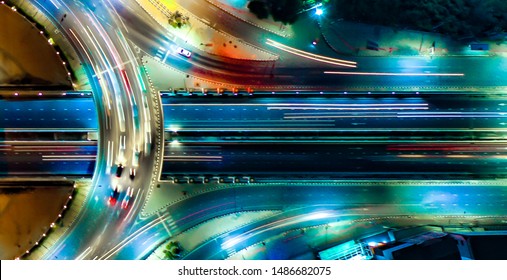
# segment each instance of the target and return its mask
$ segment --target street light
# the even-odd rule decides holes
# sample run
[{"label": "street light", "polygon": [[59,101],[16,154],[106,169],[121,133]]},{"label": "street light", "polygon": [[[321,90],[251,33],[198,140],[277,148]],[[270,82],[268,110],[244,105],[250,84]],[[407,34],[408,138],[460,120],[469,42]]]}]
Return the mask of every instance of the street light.
[{"label": "street light", "polygon": [[319,8],[316,8],[315,13],[315,14],[319,16],[323,14],[323,9]]}]

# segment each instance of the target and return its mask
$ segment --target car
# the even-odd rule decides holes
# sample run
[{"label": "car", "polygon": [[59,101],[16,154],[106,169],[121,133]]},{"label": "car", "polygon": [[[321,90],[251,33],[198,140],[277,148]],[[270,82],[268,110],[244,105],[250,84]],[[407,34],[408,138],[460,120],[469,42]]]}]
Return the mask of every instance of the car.
[{"label": "car", "polygon": [[108,203],[111,207],[112,206],[116,205],[116,203],[119,197],[120,191],[118,186],[116,186],[113,190],[111,187],[111,191],[108,199]]},{"label": "car", "polygon": [[124,169],[124,167],[121,163],[117,165],[116,173],[116,177],[119,177],[117,178],[121,177],[122,174]]},{"label": "car", "polygon": [[137,148],[133,151],[132,166],[134,166],[135,167],[139,165],[140,152]]},{"label": "car", "polygon": [[190,58],[192,54],[191,52],[181,47],[178,47],[177,49],[177,53],[188,58]]},{"label": "car", "polygon": [[131,168],[129,174],[130,179],[133,180],[134,180],[134,179],[136,175],[136,170],[135,168]]},{"label": "car", "polygon": [[122,201],[121,206],[122,209],[127,209],[129,205],[129,203],[132,198],[134,189],[132,187],[128,187],[127,191]]}]

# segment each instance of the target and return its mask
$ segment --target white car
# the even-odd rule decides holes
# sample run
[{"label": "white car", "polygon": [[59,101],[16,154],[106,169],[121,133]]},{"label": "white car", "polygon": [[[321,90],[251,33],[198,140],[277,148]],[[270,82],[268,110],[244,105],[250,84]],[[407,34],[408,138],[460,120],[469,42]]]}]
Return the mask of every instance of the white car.
[{"label": "white car", "polygon": [[183,48],[179,47],[177,49],[178,54],[182,55],[188,58],[190,58],[192,54],[191,52]]}]

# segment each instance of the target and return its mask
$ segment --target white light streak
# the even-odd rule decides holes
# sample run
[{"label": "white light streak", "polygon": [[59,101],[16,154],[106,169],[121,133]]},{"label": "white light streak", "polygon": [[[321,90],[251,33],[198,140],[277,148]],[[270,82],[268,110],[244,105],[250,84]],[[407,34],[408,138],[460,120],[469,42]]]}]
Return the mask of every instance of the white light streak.
[{"label": "white light streak", "polygon": [[460,76],[460,77],[465,75],[462,73],[406,73],[384,72],[355,72],[333,71],[324,71],[324,74],[346,75],[354,75],[375,76]]}]

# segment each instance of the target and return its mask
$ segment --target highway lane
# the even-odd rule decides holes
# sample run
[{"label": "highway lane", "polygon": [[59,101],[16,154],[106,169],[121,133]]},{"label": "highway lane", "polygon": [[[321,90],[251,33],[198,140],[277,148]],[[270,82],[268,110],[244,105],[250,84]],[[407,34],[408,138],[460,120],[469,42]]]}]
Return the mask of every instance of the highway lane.
[{"label": "highway lane", "polygon": [[295,141],[280,142],[276,141],[254,142],[214,142],[208,143],[201,141],[189,143],[167,143],[162,173],[170,175],[234,175],[238,176],[297,178],[320,177],[336,178],[378,175],[387,178],[416,178],[422,175],[446,177],[444,175],[453,176],[502,176],[507,175],[505,141],[496,143],[472,143],[467,141],[450,143],[423,141],[416,143],[402,143],[391,144],[384,141],[369,143],[362,142],[340,143],[324,143],[317,141],[302,143]]},{"label": "highway lane", "polygon": [[225,135],[239,131],[244,132],[285,132],[295,134],[306,131],[324,132],[357,131],[437,131],[443,133],[450,131],[492,131],[504,133],[507,122],[507,96],[482,93],[482,97],[475,94],[439,95],[392,95],[392,97],[372,97],[368,95],[348,97],[334,95],[326,97],[284,97],[277,95],[270,97],[242,97],[238,96],[228,97],[162,97],[165,130],[179,133],[183,135],[187,132],[215,132]]},{"label": "highway lane", "polygon": [[489,95],[485,93],[446,95],[423,94],[406,97],[371,97],[367,95],[350,97],[183,97],[163,97],[165,128],[169,135],[164,157],[163,174],[176,176],[221,175],[264,177],[302,177],[327,176],[339,178],[371,175],[398,178],[405,178],[413,176],[502,176],[506,171],[504,164],[507,158],[503,148],[505,140],[506,97],[502,95]]},{"label": "highway lane", "polygon": [[58,99],[48,98],[50,99],[30,100],[0,99],[0,125],[4,130],[13,131],[17,130],[24,131],[37,131],[43,129],[47,130],[52,129],[56,131],[61,131],[67,129],[94,130],[98,130],[98,118],[96,109],[93,98],[83,98],[63,97]]},{"label": "highway lane", "polygon": [[40,176],[51,175],[74,176],[87,176],[92,175],[95,167],[97,149],[96,142],[87,141],[6,141],[0,144],[0,176]]}]

